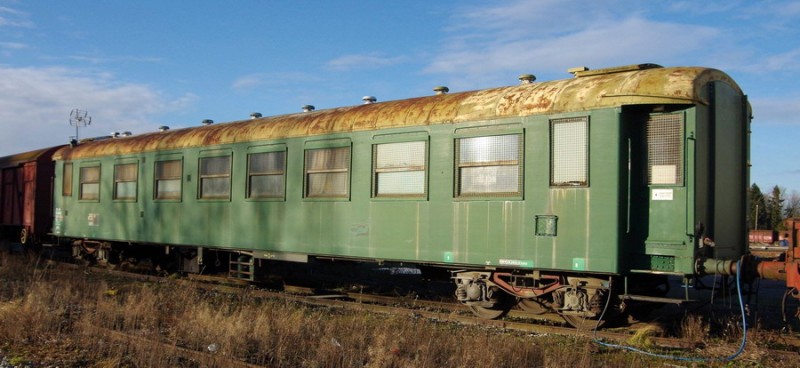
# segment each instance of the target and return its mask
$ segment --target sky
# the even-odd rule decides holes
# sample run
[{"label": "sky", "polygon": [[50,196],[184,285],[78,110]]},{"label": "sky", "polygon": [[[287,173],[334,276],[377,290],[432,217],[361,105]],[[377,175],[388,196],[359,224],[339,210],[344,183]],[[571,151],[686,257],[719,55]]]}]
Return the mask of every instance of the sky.
[{"label": "sky", "polygon": [[371,95],[382,101],[430,95],[434,86],[445,85],[453,92],[518,84],[519,74],[534,73],[539,81],[571,78],[566,69],[579,66],[598,68],[644,63],[668,66],[704,66],[720,69],[731,75],[748,95],[753,108],[751,178],[765,193],[777,184],[788,192],[800,190],[800,1],[779,0],[749,1],[644,1],[636,0],[568,1],[540,0],[492,2],[481,0],[403,1],[388,2],[340,1],[192,1],[0,0],[0,156],[66,143],[76,132],[69,120],[72,109],[87,111],[92,123],[78,131],[81,138],[107,135],[114,131],[151,132],[164,125],[176,128],[200,125],[205,118],[220,122],[247,119],[252,111],[267,116],[298,112],[308,103],[319,109],[360,104],[362,96]]}]

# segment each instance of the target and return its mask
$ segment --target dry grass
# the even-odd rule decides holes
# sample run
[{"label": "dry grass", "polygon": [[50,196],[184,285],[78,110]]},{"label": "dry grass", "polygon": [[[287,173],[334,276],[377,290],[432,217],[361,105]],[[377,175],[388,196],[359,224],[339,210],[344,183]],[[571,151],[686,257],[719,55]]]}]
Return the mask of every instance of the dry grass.
[{"label": "dry grass", "polygon": [[[32,271],[37,264],[37,259],[10,260],[5,256],[0,264],[0,340],[6,343],[0,347],[5,352],[13,351],[15,358],[78,367],[172,367],[227,366],[226,359],[243,360],[255,365],[274,367],[512,367],[626,367],[654,363],[652,358],[616,350],[602,349],[588,339],[559,336],[534,336],[441,323],[404,315],[381,315],[311,307],[283,300],[263,300],[247,293],[236,296],[192,289],[170,280],[159,283],[134,283],[100,279],[92,273],[74,272]],[[686,339],[701,341],[706,338],[706,329],[701,321],[688,320],[683,328]],[[176,353],[180,348],[196,351],[202,358]],[[120,334],[134,337],[119,341]]]}]

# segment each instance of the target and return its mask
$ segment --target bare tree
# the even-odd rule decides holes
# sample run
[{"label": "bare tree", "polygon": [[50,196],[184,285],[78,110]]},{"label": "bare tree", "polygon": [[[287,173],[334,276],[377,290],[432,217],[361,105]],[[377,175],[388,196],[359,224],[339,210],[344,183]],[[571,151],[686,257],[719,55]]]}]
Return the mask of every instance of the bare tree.
[{"label": "bare tree", "polygon": [[789,218],[800,217],[800,193],[796,190],[792,190],[791,194],[786,197],[784,205],[784,214],[785,218]]}]

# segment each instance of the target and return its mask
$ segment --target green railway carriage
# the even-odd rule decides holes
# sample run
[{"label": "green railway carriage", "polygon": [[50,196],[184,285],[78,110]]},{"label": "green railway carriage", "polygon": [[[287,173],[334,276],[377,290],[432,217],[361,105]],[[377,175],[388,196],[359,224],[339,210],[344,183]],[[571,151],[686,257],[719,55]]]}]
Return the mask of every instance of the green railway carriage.
[{"label": "green railway carriage", "polygon": [[738,86],[725,74],[714,69],[645,64],[597,70],[577,69],[569,79],[336,108],[86,142],[56,152],[54,233],[92,249],[127,243],[228,251],[243,258],[306,261],[319,257],[446,266],[456,269],[457,297],[482,316],[498,317],[517,299],[523,307],[554,306],[567,318],[600,318],[598,308],[612,291],[630,299],[642,298],[616,282],[657,274],[689,276],[704,272],[727,272],[746,249],[745,196],[748,180],[749,103]]}]

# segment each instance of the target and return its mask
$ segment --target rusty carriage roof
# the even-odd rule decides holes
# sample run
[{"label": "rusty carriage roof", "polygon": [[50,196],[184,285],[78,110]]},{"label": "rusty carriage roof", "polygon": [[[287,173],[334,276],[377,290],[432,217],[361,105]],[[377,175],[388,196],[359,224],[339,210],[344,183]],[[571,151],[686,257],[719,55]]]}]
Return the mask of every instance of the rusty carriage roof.
[{"label": "rusty carriage roof", "polygon": [[664,68],[650,63],[624,67],[574,71],[575,78],[456,93],[445,94],[336,108],[149,133],[126,137],[82,143],[74,147],[66,146],[53,156],[57,161],[114,155],[125,155],[143,152],[169,150],[266,140],[415,126],[422,126],[540,114],[558,113],[633,104],[681,104],[706,103],[701,97],[703,85],[720,79],[739,91],[737,84],[723,72],[713,69],[697,67],[678,67]]}]

